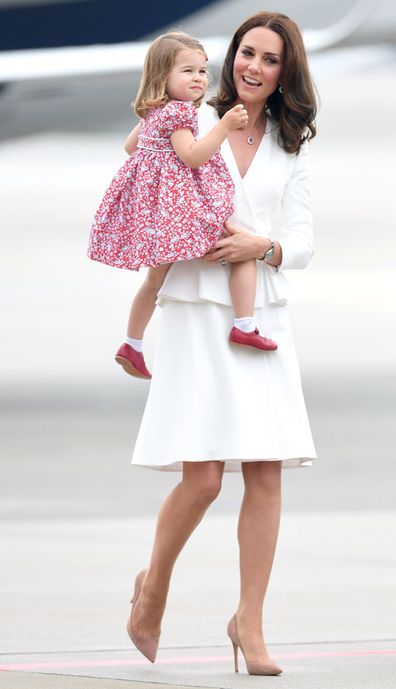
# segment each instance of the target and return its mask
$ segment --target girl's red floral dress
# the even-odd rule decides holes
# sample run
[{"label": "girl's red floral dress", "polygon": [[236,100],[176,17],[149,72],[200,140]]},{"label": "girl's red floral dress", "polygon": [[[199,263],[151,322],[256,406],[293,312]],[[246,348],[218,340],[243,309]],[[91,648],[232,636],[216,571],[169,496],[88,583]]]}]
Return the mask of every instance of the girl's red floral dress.
[{"label": "girl's red floral dress", "polygon": [[132,154],[119,171],[106,192],[98,210],[91,231],[88,254],[90,258],[116,267],[137,270],[142,266],[153,267],[166,263],[197,258],[205,254],[221,235],[224,223],[233,211],[232,201],[234,186],[227,168],[219,152],[197,169],[190,168],[179,159],[171,146],[170,137],[176,129],[189,128],[196,138],[198,134],[197,110],[191,102],[171,100],[164,105],[153,109],[141,122],[137,151]]}]

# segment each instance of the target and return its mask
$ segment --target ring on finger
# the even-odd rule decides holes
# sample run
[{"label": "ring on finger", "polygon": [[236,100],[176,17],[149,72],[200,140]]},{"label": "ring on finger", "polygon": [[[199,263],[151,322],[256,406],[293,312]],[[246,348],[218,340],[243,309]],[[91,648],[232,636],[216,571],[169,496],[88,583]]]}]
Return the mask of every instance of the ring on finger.
[{"label": "ring on finger", "polygon": [[225,265],[227,265],[227,262],[224,257],[220,257],[222,258],[219,258],[219,263],[224,266]]}]

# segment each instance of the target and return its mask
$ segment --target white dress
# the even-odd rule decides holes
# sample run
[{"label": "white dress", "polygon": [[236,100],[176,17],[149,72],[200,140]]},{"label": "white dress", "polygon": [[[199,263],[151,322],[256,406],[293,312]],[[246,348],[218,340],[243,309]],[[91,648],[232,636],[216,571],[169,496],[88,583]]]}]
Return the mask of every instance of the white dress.
[{"label": "white dress", "polygon": [[[265,236],[279,239],[282,249],[282,265],[277,269],[258,261],[255,317],[260,331],[278,343],[278,349],[271,353],[231,346],[227,338],[233,323],[233,312],[228,283],[230,267],[198,260],[173,264],[159,294],[158,302],[161,309],[153,371],[149,394],[135,446],[132,463],[161,470],[181,470],[183,461],[198,462],[216,460],[225,462],[225,471],[240,471],[242,462],[279,460],[286,466],[296,467],[310,465],[316,456],[301,387],[299,368],[287,312],[290,290],[284,268],[305,268],[313,253],[309,166],[307,144],[303,145],[299,155],[288,154],[278,145],[276,126],[269,120],[265,135],[244,178],[240,176],[230,145],[224,141],[221,151],[235,184],[234,213],[230,220],[236,227]],[[217,121],[216,111],[205,103],[198,111],[200,136],[205,135]]]}]

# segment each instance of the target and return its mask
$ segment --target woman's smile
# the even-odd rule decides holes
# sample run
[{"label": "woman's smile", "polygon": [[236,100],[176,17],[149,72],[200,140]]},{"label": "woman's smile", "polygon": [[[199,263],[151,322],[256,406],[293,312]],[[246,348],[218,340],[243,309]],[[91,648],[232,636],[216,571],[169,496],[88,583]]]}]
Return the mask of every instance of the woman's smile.
[{"label": "woman's smile", "polygon": [[243,78],[242,79],[247,86],[252,87],[257,87],[262,85],[262,83],[256,80],[249,76],[245,75],[241,77]]}]

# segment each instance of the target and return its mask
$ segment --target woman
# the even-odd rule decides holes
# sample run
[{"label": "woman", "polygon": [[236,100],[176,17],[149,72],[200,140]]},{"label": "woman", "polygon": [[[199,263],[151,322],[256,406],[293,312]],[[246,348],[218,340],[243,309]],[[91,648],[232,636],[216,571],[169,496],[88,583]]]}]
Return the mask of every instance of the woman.
[{"label": "woman", "polygon": [[[139,650],[154,663],[171,574],[180,551],[220,490],[223,471],[242,471],[245,489],[238,525],[241,587],[239,605],[226,630],[234,647],[236,671],[238,647],[243,653],[249,674],[270,675],[283,671],[270,658],[263,639],[262,610],[277,541],[280,515],[281,467],[310,465],[315,453],[301,389],[299,371],[287,314],[287,282],[283,272],[284,268],[305,268],[312,255],[312,228],[306,139],[314,137],[315,98],[299,28],[287,16],[261,11],[244,22],[235,33],[226,56],[217,97],[199,109],[200,135],[204,135],[229,108],[243,102],[249,117],[247,128],[232,132],[220,149],[235,183],[234,214],[226,226],[226,235],[204,259],[173,265],[160,292],[161,316],[153,379],[132,462],[162,470],[182,470],[182,480],[169,495],[160,510],[150,566],[137,576],[128,633]],[[278,351],[264,353],[230,347],[225,339],[233,316],[228,287],[228,264],[257,258],[256,320],[278,343]],[[279,228],[279,241],[269,237]]]}]

